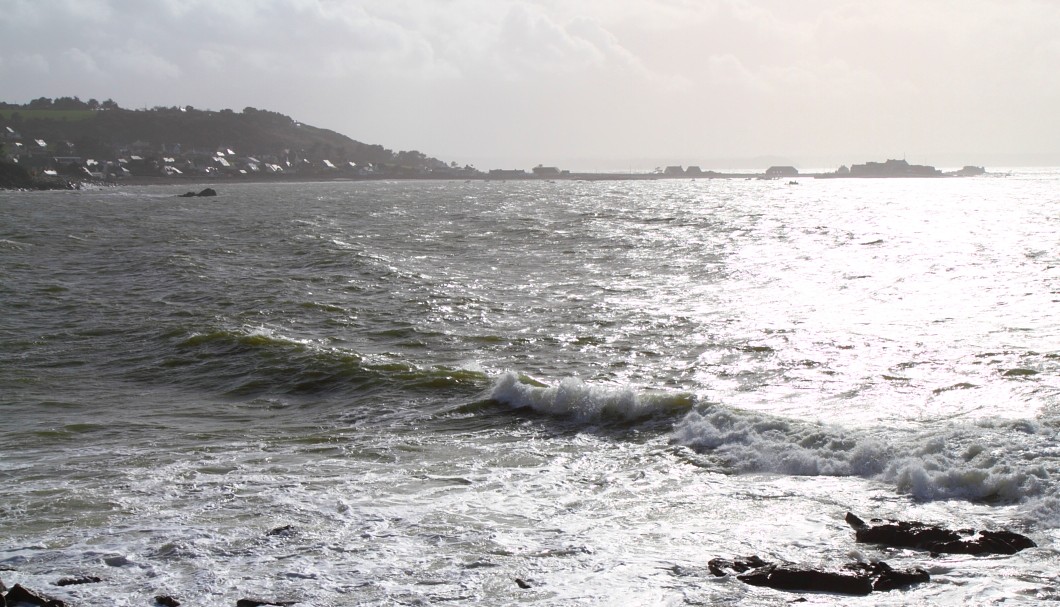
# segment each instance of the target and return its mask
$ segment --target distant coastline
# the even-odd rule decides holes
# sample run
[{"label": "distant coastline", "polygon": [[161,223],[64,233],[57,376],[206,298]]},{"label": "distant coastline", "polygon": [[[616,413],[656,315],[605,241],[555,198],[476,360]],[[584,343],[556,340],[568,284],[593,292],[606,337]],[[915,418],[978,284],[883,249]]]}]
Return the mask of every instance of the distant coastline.
[{"label": "distant coastline", "polygon": [[526,181],[548,182],[561,181],[635,181],[711,179],[778,180],[787,179],[793,184],[799,179],[860,179],[972,177],[989,174],[983,167],[969,165],[955,171],[943,171],[927,165],[910,165],[902,160],[889,160],[885,162],[869,162],[862,165],[843,166],[835,171],[803,173],[791,166],[773,166],[762,172],[745,171],[733,172],[704,171],[696,167],[674,167],[645,173],[615,172],[528,171],[519,169],[508,170],[498,169],[470,174],[350,174],[337,170],[332,173],[286,173],[188,174],[108,176],[93,176],[74,174],[61,174],[54,171],[33,173],[16,164],[0,161],[0,190],[74,190],[89,186],[103,187],[124,186],[256,183],[362,182],[443,180],[450,181]]},{"label": "distant coastline", "polygon": [[335,132],[308,125],[278,113],[249,107],[240,112],[199,110],[189,106],[138,110],[125,110],[113,102],[64,97],[55,99],[40,98],[24,105],[0,103],[0,189],[76,189],[85,185],[185,184],[200,183],[420,180],[449,180],[634,181],[668,179],[741,179],[930,178],[984,175],[983,167],[971,166],[947,173],[930,166],[909,164],[903,159],[842,166],[831,172],[803,173],[793,166],[771,166],[763,172],[705,170],[698,166],[666,166],[647,172],[577,172],[540,164],[532,169],[479,169],[473,166],[447,163],[414,150],[394,152],[379,145],[365,144]]}]

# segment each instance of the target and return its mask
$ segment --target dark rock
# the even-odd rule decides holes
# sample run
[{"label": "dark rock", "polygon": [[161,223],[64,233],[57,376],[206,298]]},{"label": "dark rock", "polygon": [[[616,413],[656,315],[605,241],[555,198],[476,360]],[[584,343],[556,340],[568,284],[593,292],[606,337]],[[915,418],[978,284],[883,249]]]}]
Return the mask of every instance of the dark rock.
[{"label": "dark rock", "polygon": [[515,581],[518,586],[523,589],[528,589],[532,587],[531,584],[520,578],[516,578]]},{"label": "dark rock", "polygon": [[708,562],[708,568],[713,575],[720,577],[731,574],[744,573],[753,569],[770,565],[768,563],[757,556],[751,556],[740,559],[732,560],[717,558],[713,559]]},{"label": "dark rock", "polygon": [[63,578],[54,583],[58,586],[64,586],[97,583],[102,582],[101,578],[93,576],[78,576],[80,577],[68,578]]},{"label": "dark rock", "polygon": [[252,607],[271,606],[288,607],[297,603],[296,601],[270,601],[244,598],[237,600],[236,607]]},{"label": "dark rock", "polygon": [[872,585],[874,591],[887,591],[907,588],[913,585],[930,581],[930,576],[926,570],[915,568],[902,571],[894,569],[884,562],[880,561],[876,563],[856,563],[845,565],[846,569],[866,575],[874,580]]},{"label": "dark rock", "polygon": [[781,590],[794,591],[810,591],[852,595],[866,595],[871,593],[873,589],[872,579],[868,576],[846,571],[832,571],[781,565],[768,565],[736,576],[739,580],[751,585],[768,587]]},{"label": "dark rock", "polygon": [[192,197],[208,197],[217,196],[217,192],[211,188],[206,188],[197,193],[189,191],[184,194],[179,195],[179,197],[189,198]]},{"label": "dark rock", "polygon": [[919,549],[937,553],[951,553],[976,555],[989,554],[1014,554],[1026,548],[1037,547],[1029,537],[1010,531],[977,531],[969,529],[952,530],[915,521],[884,521],[880,519],[872,519],[871,525],[849,512],[844,519],[855,531],[856,542],[879,544],[894,547]]},{"label": "dark rock", "polygon": [[65,603],[60,600],[51,598],[31,590],[25,588],[18,583],[7,592],[5,597],[6,603],[9,607],[16,607],[21,604],[33,605],[43,607],[65,607]]},{"label": "dark rock", "polygon": [[266,533],[267,536],[287,536],[294,532],[294,527],[290,524],[275,528]]},{"label": "dark rock", "polygon": [[886,591],[904,588],[931,580],[929,574],[921,569],[895,570],[883,562],[873,564],[855,563],[845,565],[838,570],[769,563],[756,556],[752,556],[735,560],[713,559],[708,564],[711,573],[716,576],[735,575],[737,579],[751,585],[768,587],[781,590],[823,592],[848,595],[865,595],[875,591]]},{"label": "dark rock", "polygon": [[164,607],[177,607],[181,604],[178,600],[171,596],[167,595],[159,595],[155,597],[156,604],[161,605]]}]

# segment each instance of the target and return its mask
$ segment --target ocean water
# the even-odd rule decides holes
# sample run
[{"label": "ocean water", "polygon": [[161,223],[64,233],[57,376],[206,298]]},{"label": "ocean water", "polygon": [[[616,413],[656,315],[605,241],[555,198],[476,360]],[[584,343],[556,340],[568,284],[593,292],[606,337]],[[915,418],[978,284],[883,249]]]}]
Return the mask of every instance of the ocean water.
[{"label": "ocean water", "polygon": [[[301,605],[786,605],[801,596],[811,604],[936,605],[1031,604],[1060,598],[1060,170],[1014,170],[1003,176],[929,180],[558,182],[350,182],[295,184],[220,184],[218,198],[176,198],[186,187],[125,187],[73,192],[0,194],[0,577],[80,605],[146,605],[163,593],[195,606],[231,606],[242,596],[297,602]],[[827,566],[879,558],[897,567],[924,567],[933,580],[912,589],[862,598],[786,593],[709,575],[707,560],[753,554],[768,560]],[[847,513],[1028,533],[1040,547],[1005,557],[942,556],[856,544],[842,517]],[[58,578],[97,575],[96,584],[57,587]]]}]

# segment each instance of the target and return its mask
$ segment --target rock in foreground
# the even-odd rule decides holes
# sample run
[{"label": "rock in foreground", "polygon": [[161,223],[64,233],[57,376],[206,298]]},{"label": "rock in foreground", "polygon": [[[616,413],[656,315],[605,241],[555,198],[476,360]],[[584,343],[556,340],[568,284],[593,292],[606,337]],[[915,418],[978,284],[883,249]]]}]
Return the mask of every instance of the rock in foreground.
[{"label": "rock in foreground", "polygon": [[879,544],[893,547],[918,549],[938,553],[968,554],[973,555],[995,554],[1012,555],[1026,548],[1037,547],[1029,537],[1010,531],[978,531],[970,529],[952,530],[942,527],[914,521],[886,521],[879,519],[872,519],[870,525],[849,511],[844,519],[855,531],[856,542]]},{"label": "rock in foreground", "polygon": [[848,595],[867,595],[874,591],[887,591],[906,588],[912,585],[929,581],[930,577],[927,572],[919,568],[902,571],[895,570],[885,563],[853,563],[845,565],[838,569],[831,569],[782,564],[769,563],[756,556],[733,560],[713,559],[709,562],[709,570],[716,576],[735,574],[739,580],[750,585],[768,587],[780,590],[802,592],[823,592]]}]

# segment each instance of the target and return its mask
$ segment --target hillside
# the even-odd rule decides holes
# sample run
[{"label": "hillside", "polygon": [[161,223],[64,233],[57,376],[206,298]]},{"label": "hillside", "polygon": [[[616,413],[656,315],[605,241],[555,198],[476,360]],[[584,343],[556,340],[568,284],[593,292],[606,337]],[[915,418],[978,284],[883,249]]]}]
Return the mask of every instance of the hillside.
[{"label": "hillside", "polygon": [[[56,170],[69,169],[68,163],[93,161],[102,167],[108,161],[135,174],[161,173],[167,163],[177,169],[176,174],[211,172],[265,172],[268,165],[271,172],[302,173],[332,170],[389,176],[436,176],[465,170],[414,150],[395,152],[376,144],[366,144],[330,130],[309,126],[280,113],[248,107],[241,112],[197,110],[191,107],[158,107],[147,110],[127,110],[108,100],[101,104],[93,100],[84,103],[76,98],[42,99],[23,105],[0,103],[0,129],[8,156],[19,159],[22,166]],[[61,159],[60,166],[49,166],[45,159]],[[133,156],[140,160],[140,165],[131,162]]]}]

